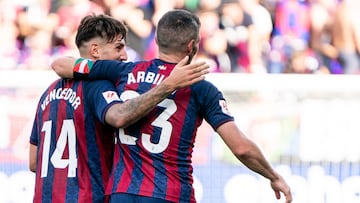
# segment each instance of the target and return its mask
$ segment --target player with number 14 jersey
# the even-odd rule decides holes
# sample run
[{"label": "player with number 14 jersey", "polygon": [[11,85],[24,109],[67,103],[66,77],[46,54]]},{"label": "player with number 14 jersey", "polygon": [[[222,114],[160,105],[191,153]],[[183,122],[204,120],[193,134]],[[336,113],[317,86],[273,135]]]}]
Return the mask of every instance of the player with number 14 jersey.
[{"label": "player with number 14 jersey", "polygon": [[121,102],[112,83],[108,81],[98,81],[94,82],[59,79],[50,85],[48,89],[44,92],[40,99],[36,114],[30,139],[30,143],[37,146],[36,177],[36,184],[34,196],[34,202],[91,202],[104,203],[105,187],[109,178],[112,163],[115,129],[109,126],[105,126],[104,115],[107,109],[112,105]]}]

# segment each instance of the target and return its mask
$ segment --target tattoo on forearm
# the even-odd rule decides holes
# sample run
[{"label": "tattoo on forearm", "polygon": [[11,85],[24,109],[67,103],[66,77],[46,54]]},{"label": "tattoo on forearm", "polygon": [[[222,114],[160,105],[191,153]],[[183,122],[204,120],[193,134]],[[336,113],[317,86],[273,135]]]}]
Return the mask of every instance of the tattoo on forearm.
[{"label": "tattoo on forearm", "polygon": [[120,114],[121,114],[126,118],[127,122],[133,123],[135,122],[148,113],[159,103],[172,93],[172,91],[165,85],[159,85],[151,90],[135,98],[129,100],[124,103],[123,108],[122,108],[118,110]]}]

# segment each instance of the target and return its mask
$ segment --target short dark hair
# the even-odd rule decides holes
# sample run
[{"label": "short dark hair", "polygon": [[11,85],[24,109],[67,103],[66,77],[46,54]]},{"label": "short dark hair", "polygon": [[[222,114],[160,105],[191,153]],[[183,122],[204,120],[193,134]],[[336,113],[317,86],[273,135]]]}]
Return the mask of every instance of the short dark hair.
[{"label": "short dark hair", "polygon": [[167,52],[173,52],[186,51],[186,46],[190,40],[195,40],[197,43],[200,39],[199,38],[200,21],[198,17],[194,14],[186,10],[179,9],[175,9],[167,12],[161,18],[158,23],[156,33],[156,38],[157,44],[162,51]]},{"label": "short dark hair", "polygon": [[122,39],[126,39],[127,32],[127,28],[124,23],[111,17],[107,15],[101,14],[98,15],[92,14],[86,16],[82,19],[78,28],[75,40],[76,45],[79,49],[81,47],[83,42],[86,42],[96,37],[100,37],[108,40],[108,42],[113,42],[120,34],[122,37]]}]

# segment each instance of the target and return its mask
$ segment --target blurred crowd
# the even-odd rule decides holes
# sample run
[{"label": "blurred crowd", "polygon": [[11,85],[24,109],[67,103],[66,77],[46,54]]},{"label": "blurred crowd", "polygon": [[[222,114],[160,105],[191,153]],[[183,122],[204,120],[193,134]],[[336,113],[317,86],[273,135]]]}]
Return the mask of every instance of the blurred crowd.
[{"label": "blurred crowd", "polygon": [[190,10],[199,16],[202,24],[201,33],[201,43],[197,57],[208,61],[211,65],[213,72],[268,73],[350,74],[360,73],[360,4],[360,0],[0,0],[0,70],[28,70],[49,69],[49,64],[53,58],[62,55],[80,56],[73,40],[81,18],[90,13],[100,14],[105,13],[125,22],[129,30],[127,41],[129,60],[149,59],[157,56],[154,32],[157,21],[162,14],[170,9],[179,8]]}]

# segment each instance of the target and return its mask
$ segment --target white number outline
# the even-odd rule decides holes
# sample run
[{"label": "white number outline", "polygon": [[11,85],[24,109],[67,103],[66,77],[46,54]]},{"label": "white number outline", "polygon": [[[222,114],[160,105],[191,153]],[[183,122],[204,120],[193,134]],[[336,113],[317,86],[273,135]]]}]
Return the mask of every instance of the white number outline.
[{"label": "white number outline", "polygon": [[[161,128],[160,138],[158,143],[151,143],[151,135],[146,133],[141,133],[141,142],[145,149],[152,153],[160,153],[166,150],[169,144],[173,128],[171,123],[167,120],[177,111],[177,107],[174,100],[169,99],[165,99],[157,105],[163,107],[164,111],[151,123],[152,126]],[[125,134],[124,129],[120,128],[119,131],[119,139],[122,144],[131,145],[136,145],[137,138],[130,135]],[[135,97],[140,95],[136,91],[130,90],[126,90],[121,94],[120,98],[124,101]]]},{"label": "white number outline", "polygon": [[[50,159],[51,162],[54,168],[59,168],[63,169],[68,167],[68,178],[76,177],[77,162],[76,145],[76,134],[75,127],[74,123],[72,119],[67,119],[62,121],[63,122],[58,140],[57,140],[55,149]],[[41,177],[47,177],[49,164],[50,149],[51,137],[52,126],[52,122],[53,121],[49,120],[44,122],[42,132],[45,132],[43,147],[42,160],[41,173]],[[68,146],[69,158],[67,159],[63,159],[62,156],[64,152],[67,142]]]}]

